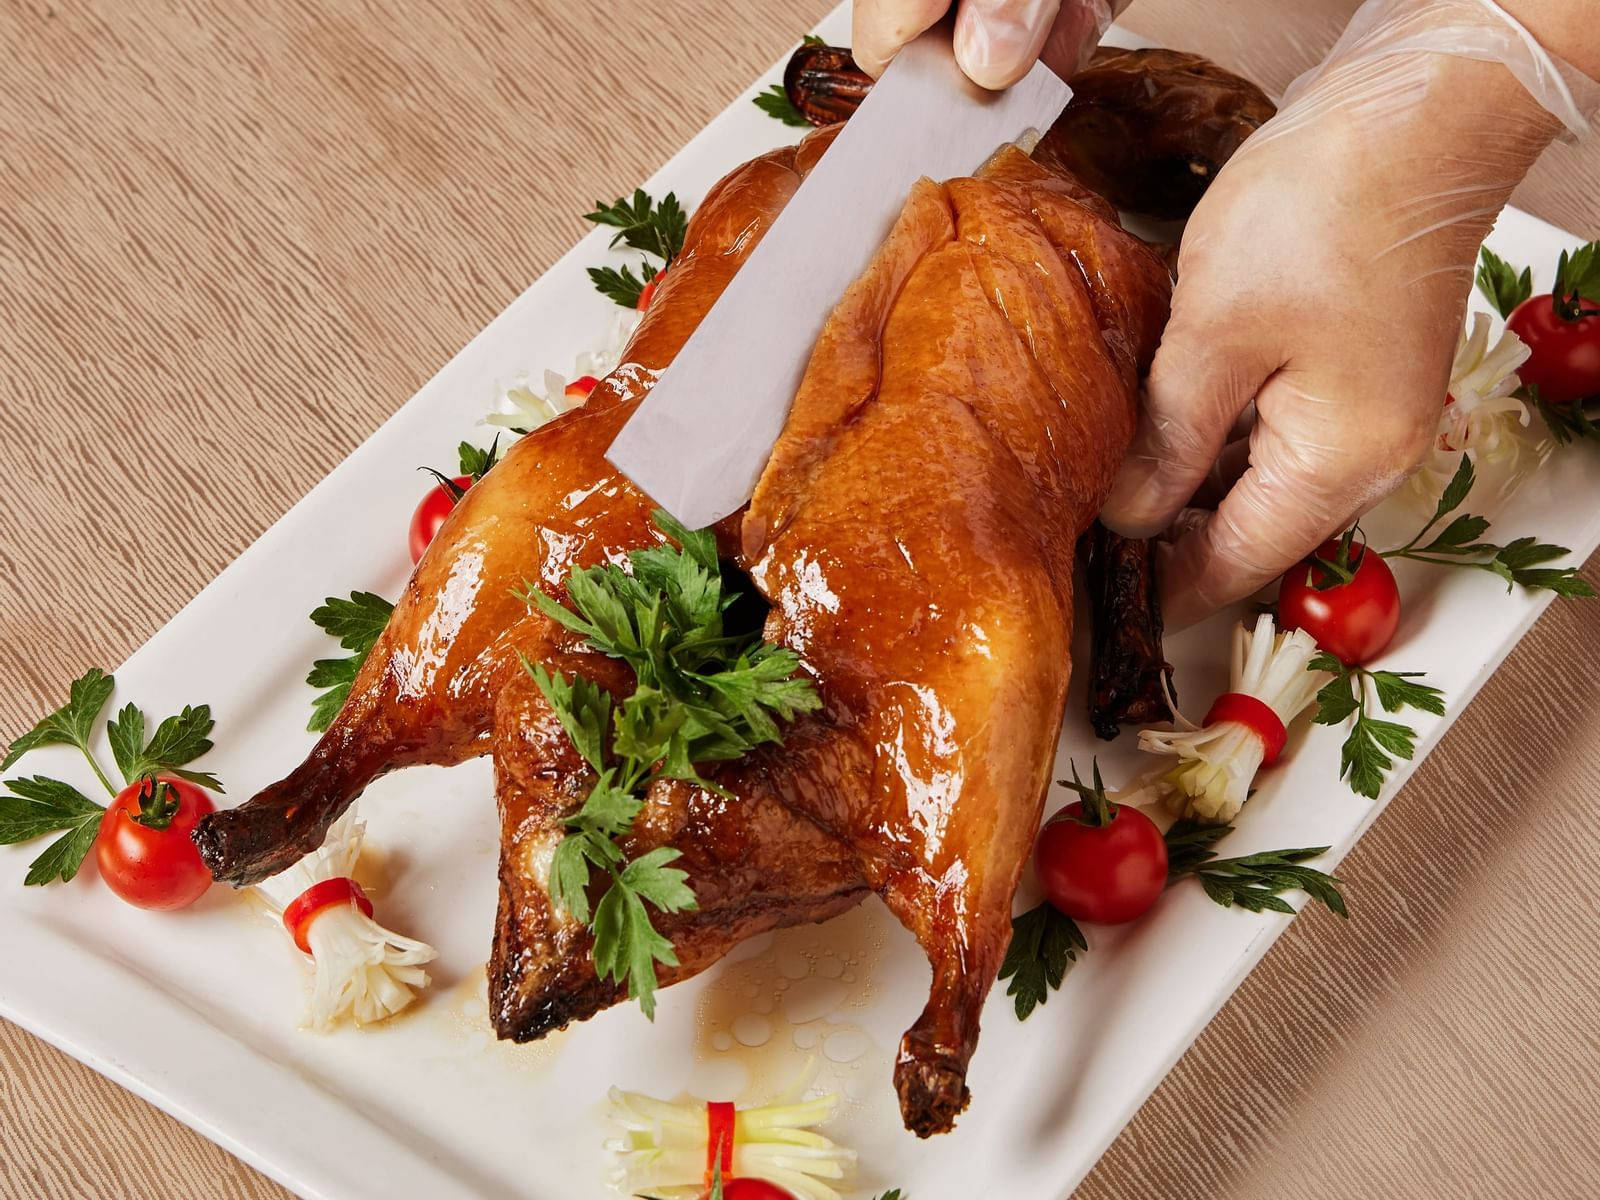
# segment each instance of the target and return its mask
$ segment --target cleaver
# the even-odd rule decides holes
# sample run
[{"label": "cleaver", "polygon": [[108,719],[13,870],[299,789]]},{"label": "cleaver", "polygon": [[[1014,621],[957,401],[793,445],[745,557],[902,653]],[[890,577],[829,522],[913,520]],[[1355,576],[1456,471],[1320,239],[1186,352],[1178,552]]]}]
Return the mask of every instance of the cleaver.
[{"label": "cleaver", "polygon": [[607,457],[652,499],[690,529],[703,528],[738,510],[749,500],[781,431],[815,342],[829,313],[884,240],[917,179],[941,180],[971,174],[1002,144],[1051,125],[1070,99],[1070,87],[1041,62],[1006,92],[991,92],[969,81],[955,62],[948,29],[941,24],[903,48],[608,448]]}]

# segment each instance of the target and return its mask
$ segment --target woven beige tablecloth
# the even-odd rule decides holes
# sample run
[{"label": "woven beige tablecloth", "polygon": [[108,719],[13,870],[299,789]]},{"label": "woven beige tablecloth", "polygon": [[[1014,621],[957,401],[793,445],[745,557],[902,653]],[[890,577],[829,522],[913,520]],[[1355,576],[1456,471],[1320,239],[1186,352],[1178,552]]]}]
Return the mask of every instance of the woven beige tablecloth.
[{"label": "woven beige tablecloth", "polygon": [[[348,0],[264,0],[260,3],[7,0],[0,7],[0,728],[10,737],[55,702],[85,665],[118,663],[359,442],[583,232],[586,205],[644,178],[832,5],[832,0],[763,4]],[[1600,1193],[1597,1123],[1600,844],[1593,822],[1600,707],[1592,682],[1600,604],[1560,603],[1536,626],[1346,863],[1353,922],[1312,911],[1296,922],[1103,1159],[1078,1194],[1091,1198],[1586,1197]],[[287,1193],[174,1121],[13,1027],[0,1025],[0,1196],[266,1199]],[[1168,44],[1205,51],[1276,90],[1329,43],[1354,0],[1139,0],[1128,23]],[[1600,232],[1600,155],[1559,147],[1518,195],[1523,207],[1592,238]]]}]

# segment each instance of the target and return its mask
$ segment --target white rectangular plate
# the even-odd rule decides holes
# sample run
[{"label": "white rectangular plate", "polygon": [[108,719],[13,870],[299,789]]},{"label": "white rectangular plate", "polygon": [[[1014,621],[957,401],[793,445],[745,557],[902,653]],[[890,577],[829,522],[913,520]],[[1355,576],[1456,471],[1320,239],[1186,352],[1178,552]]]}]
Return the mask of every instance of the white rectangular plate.
[{"label": "white rectangular plate", "polygon": [[[1089,932],[1092,948],[1048,1005],[1022,1026],[997,988],[970,1078],[974,1101],[954,1134],[921,1144],[900,1129],[889,1079],[894,1044],[924,1003],[928,971],[916,947],[873,900],[837,922],[760,939],[702,978],[664,992],[654,1027],[627,1006],[530,1048],[493,1042],[481,990],[494,910],[496,823],[487,761],[454,769],[414,769],[379,782],[362,802],[381,885],[373,893],[385,922],[440,948],[434,986],[415,1010],[384,1028],[316,1035],[297,1028],[306,985],[300,958],[248,899],[219,888],[182,916],[154,916],[122,905],[86,871],[70,885],[24,890],[21,875],[38,845],[0,851],[0,1012],[127,1086],[306,1197],[569,1200],[605,1196],[602,1107],[607,1086],[756,1100],[786,1083],[820,1047],[823,1082],[850,1098],[833,1131],[862,1154],[853,1196],[900,1185],[911,1200],[990,1195],[1043,1200],[1066,1195],[1289,921],[1219,909],[1191,885],[1175,889],[1131,930]],[[235,803],[286,772],[308,748],[306,666],[332,648],[305,617],[326,596],[363,588],[394,596],[406,577],[402,520],[418,497],[414,464],[442,459],[520,372],[568,368],[576,352],[600,343],[616,311],[592,290],[583,268],[607,260],[606,235],[596,232],[548,271],[377,432],[118,671],[116,705],[132,698],[154,715],[203,699],[216,709],[218,746],[203,764],[221,775]],[[1511,594],[1485,574],[1400,572],[1411,613],[1390,657],[1400,667],[1426,670],[1458,712],[1542,610],[1546,597]],[[1329,844],[1336,862],[1380,810],[1335,781],[1339,734],[1315,728],[1264,784],[1227,850]],[[1491,515],[1505,537],[1534,531],[1585,556],[1600,542],[1600,487],[1582,450],[1566,450]],[[775,67],[645,185],[693,201],[732,165],[798,135],[755,109],[749,98],[780,75]],[[1169,643],[1186,696],[1206,697],[1221,689],[1223,619]],[[1574,239],[1522,213],[1507,212],[1491,242],[1509,260],[1547,265]],[[1077,695],[1070,710],[1060,760],[1098,753],[1109,781],[1126,780],[1136,761],[1128,736],[1111,748],[1092,739]],[[90,785],[72,751],[32,753],[22,768]],[[848,12],[841,7],[817,31],[836,44],[848,40]],[[1419,757],[1436,743],[1449,721],[1422,717]]]}]

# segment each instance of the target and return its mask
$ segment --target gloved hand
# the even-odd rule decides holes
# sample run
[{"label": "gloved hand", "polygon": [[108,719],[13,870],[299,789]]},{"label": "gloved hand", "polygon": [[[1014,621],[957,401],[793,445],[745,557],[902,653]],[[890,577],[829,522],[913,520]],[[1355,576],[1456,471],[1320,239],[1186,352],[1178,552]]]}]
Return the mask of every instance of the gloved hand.
[{"label": "gloved hand", "polygon": [[1061,75],[1070,75],[1083,65],[1117,12],[1130,0],[958,0],[856,0],[853,10],[852,54],[858,64],[871,75],[878,77],[900,48],[940,20],[953,5],[957,8],[953,45],[958,63],[972,80],[985,87],[999,90],[1019,80],[1040,57]]},{"label": "gloved hand", "polygon": [[1584,130],[1587,99],[1573,95],[1588,82],[1552,58],[1492,0],[1369,0],[1323,65],[1293,84],[1278,115],[1251,137],[1216,179],[1191,218],[1181,245],[1172,316],[1149,376],[1141,428],[1102,520],[1120,533],[1144,537],[1166,529],[1203,483],[1224,494],[1215,511],[1178,535],[1162,571],[1168,625],[1177,629],[1269,582],[1396,487],[1418,465],[1437,429],[1479,245],[1516,184],[1561,127]]}]

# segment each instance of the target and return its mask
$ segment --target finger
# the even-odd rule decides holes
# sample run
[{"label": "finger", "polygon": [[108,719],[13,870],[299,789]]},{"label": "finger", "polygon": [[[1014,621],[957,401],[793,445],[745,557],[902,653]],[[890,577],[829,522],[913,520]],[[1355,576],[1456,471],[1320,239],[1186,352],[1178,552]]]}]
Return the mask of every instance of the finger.
[{"label": "finger", "polygon": [[852,56],[860,67],[873,77],[878,77],[901,48],[937,22],[949,8],[949,0],[855,0],[852,19]]},{"label": "finger", "polygon": [[1164,528],[1204,481],[1235,426],[1270,373],[1279,365],[1266,349],[1252,344],[1229,345],[1219,340],[1216,325],[1180,326],[1175,317],[1155,357],[1147,382],[1139,428],[1100,520],[1124,536],[1148,537]]},{"label": "finger", "polygon": [[1215,509],[1236,484],[1249,465],[1249,436],[1241,436],[1227,442],[1188,503],[1196,508]]},{"label": "finger", "polygon": [[1069,78],[1085,67],[1113,18],[1111,6],[1103,0],[1064,0],[1039,57],[1059,75]]},{"label": "finger", "polygon": [[1356,513],[1303,503],[1259,467],[1251,466],[1210,516],[1176,540],[1161,572],[1164,620],[1169,631],[1181,629],[1269,584],[1333,534],[1346,527]]},{"label": "finger", "polygon": [[965,73],[982,87],[998,90],[1009,86],[1025,75],[1038,58],[1061,7],[1061,0],[962,0],[957,16],[954,37],[955,57]]}]

